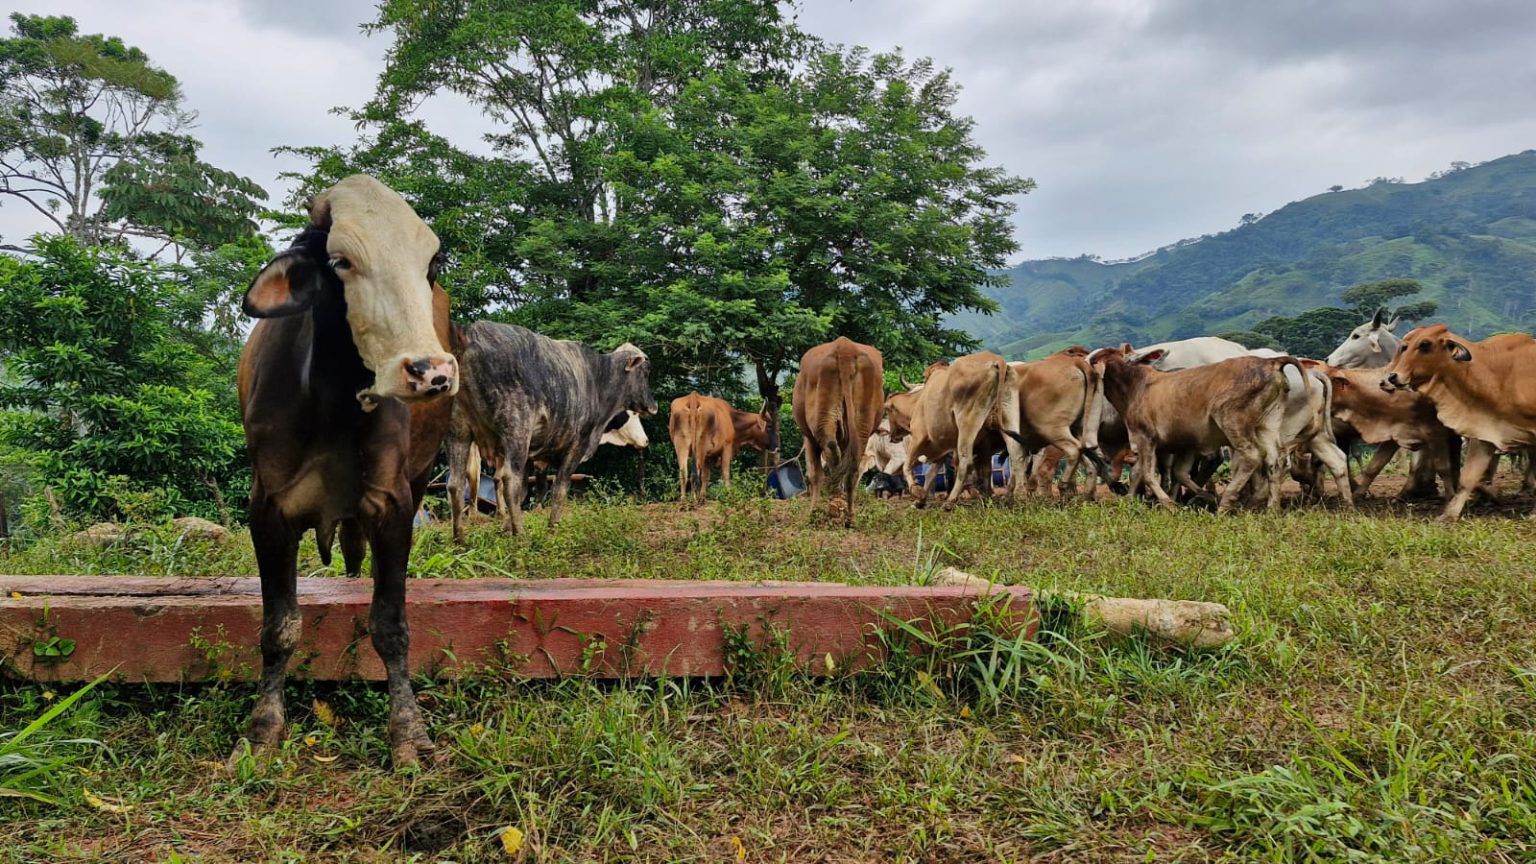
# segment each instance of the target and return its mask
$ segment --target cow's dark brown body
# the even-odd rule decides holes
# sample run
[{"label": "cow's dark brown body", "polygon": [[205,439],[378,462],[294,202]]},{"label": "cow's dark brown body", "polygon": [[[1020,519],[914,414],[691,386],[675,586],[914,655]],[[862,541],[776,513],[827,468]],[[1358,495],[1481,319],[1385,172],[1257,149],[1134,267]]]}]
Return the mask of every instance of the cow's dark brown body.
[{"label": "cow's dark brown body", "polygon": [[[387,671],[390,693],[390,738],[395,765],[409,765],[434,750],[411,691],[406,662],[409,643],[405,614],[405,576],[412,539],[412,522],[449,421],[454,359],[440,350],[448,341],[448,300],[425,260],[411,260],[403,281],[421,286],[404,294],[431,328],[416,340],[432,357],[418,364],[407,355],[401,366],[374,370],[365,365],[348,318],[348,290],[386,290],[390,287],[377,267],[371,279],[346,288],[336,270],[364,267],[327,250],[329,224],[312,212],[313,225],[261,272],[247,294],[246,311],[259,317],[242,353],[238,376],[239,394],[253,476],[249,522],[263,590],[262,679],[246,735],[255,747],[276,745],[284,731],[283,682],[302,629],[296,594],[297,556],[301,535],[313,529],[324,561],[339,529],[347,574],[358,575],[365,550],[371,548],[374,586],[368,633]],[[421,395],[406,402],[379,389],[389,375],[417,375],[423,369],[443,372]],[[377,182],[362,177],[350,187],[393,203],[398,221],[416,216]],[[431,256],[437,242],[429,235],[414,257]],[[352,232],[369,223],[356,219],[347,224]]]}]

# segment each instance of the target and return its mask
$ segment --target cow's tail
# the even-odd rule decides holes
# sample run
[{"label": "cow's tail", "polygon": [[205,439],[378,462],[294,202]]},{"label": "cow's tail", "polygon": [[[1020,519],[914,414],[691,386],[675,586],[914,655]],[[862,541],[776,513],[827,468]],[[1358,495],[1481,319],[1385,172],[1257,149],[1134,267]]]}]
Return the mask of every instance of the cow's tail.
[{"label": "cow's tail", "polygon": [[1287,390],[1290,384],[1284,380],[1284,370],[1287,365],[1296,369],[1305,388],[1307,385],[1308,375],[1307,371],[1295,357],[1287,356],[1271,359],[1271,368]]},{"label": "cow's tail", "polygon": [[863,441],[856,441],[862,424],[858,422],[854,383],[859,370],[857,353],[840,353],[836,355],[839,383],[839,408],[837,421],[842,429],[833,428],[829,430],[832,434],[823,436],[826,450],[826,473],[834,495],[839,495],[851,484],[851,475],[856,471],[861,458]]},{"label": "cow's tail", "polygon": [[1095,366],[1085,361],[1079,367],[1084,373],[1084,404],[1082,416],[1081,444],[1092,460],[1099,464],[1101,456],[1098,441],[1099,427],[1102,421],[1103,387],[1102,377]]},{"label": "cow's tail", "polygon": [[689,443],[693,458],[689,471],[689,480],[690,488],[698,488],[701,481],[700,471],[704,467],[703,463],[711,451],[715,436],[716,413],[712,410],[706,411],[695,409],[691,415],[689,429],[690,438]]}]

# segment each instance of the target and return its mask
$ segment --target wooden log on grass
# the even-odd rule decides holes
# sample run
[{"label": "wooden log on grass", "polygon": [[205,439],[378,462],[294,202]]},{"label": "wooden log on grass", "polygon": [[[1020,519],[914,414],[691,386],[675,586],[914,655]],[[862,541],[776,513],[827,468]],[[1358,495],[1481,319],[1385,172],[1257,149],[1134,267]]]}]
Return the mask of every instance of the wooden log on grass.
[{"label": "wooden log on grass", "polygon": [[[1235,638],[1236,633],[1231,623],[1229,609],[1222,604],[1198,601],[1109,597],[1068,591],[1040,592],[1037,596],[1044,602],[1053,597],[1069,601],[1079,608],[1084,619],[1119,634],[1126,635],[1141,632],[1160,640],[1192,647],[1204,648],[1220,646]],[[955,587],[965,587],[984,592],[1005,587],[950,566],[939,571],[933,580],[934,584]]]}]

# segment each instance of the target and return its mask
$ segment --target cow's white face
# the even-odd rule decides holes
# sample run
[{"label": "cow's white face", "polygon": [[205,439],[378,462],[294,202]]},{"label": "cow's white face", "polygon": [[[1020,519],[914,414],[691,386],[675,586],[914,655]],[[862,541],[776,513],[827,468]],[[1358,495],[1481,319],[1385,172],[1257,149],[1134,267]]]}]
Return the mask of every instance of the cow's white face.
[{"label": "cow's white face", "polygon": [[649,441],[639,416],[635,411],[630,410],[626,412],[627,420],[617,428],[605,432],[601,437],[599,444],[640,449],[648,448]]},{"label": "cow's white face", "polygon": [[459,379],[456,360],[439,341],[433,322],[433,281],[439,239],[398,194],[371,177],[354,174],[316,196],[309,207],[313,229],[325,231],[325,261],[314,261],[315,250],[294,248],[277,256],[257,277],[246,294],[245,310],[257,318],[293,314],[311,307],[332,276],[340,282],[346,303],[347,321],[363,364],[374,373],[374,384],[357,395],[367,405],[382,397],[416,400],[457,393]]},{"label": "cow's white face", "polygon": [[458,391],[456,359],[440,345],[433,323],[431,270],[439,249],[439,239],[398,194],[372,178],[356,174],[318,196],[311,206],[312,220],[328,211],[331,225],[327,247],[330,267],[342,281],[353,338],[365,365],[375,374],[374,396],[413,399]]},{"label": "cow's white face", "polygon": [[1343,368],[1378,368],[1390,365],[1400,343],[1392,331],[1398,322],[1395,318],[1389,323],[1382,324],[1378,318],[1357,326],[1327,358],[1328,365]]}]

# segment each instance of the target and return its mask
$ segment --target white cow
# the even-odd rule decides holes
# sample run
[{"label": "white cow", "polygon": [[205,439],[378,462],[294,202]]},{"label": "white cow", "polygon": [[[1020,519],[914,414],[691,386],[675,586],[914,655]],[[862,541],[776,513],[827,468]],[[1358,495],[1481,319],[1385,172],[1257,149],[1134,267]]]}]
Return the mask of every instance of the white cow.
[{"label": "white cow", "polygon": [[618,427],[604,432],[600,439],[599,444],[638,449],[648,449],[648,438],[637,412],[629,409],[626,422]]},{"label": "white cow", "polygon": [[906,446],[904,441],[892,441],[889,420],[883,419],[867,440],[866,445],[859,469],[861,475],[873,468],[885,474],[900,475],[906,458]]},{"label": "white cow", "polygon": [[1383,368],[1390,364],[1397,351],[1399,341],[1393,332],[1400,319],[1395,316],[1387,323],[1383,323],[1383,310],[1378,310],[1371,320],[1356,327],[1350,334],[1327,358],[1328,365],[1340,368]]},{"label": "white cow", "polygon": [[[1327,376],[1316,370],[1303,377],[1295,368],[1288,366],[1283,370],[1289,387],[1280,433],[1281,446],[1290,454],[1312,453],[1332,474],[1341,499],[1346,507],[1352,509],[1353,503],[1346,457],[1335,441],[1332,430],[1332,385]],[[1163,371],[1195,367],[1243,356],[1277,357],[1286,355],[1269,349],[1249,349],[1235,342],[1217,337],[1197,337],[1189,339],[1162,343],[1134,350],[1127,344],[1123,349],[1128,359],[1152,358],[1148,364]]]}]

